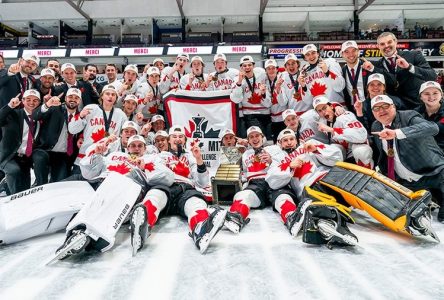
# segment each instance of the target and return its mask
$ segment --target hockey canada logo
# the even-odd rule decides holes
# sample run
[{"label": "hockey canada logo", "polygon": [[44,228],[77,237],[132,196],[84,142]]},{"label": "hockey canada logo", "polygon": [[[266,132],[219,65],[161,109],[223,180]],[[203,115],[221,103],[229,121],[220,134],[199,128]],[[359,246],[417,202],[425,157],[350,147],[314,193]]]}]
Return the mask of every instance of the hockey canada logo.
[{"label": "hockey canada logo", "polygon": [[191,120],[188,120],[188,129],[185,125],[185,134],[187,138],[199,139],[204,138],[210,138],[215,139],[219,138],[220,130],[215,130],[212,128],[208,128],[209,126],[208,121],[205,117],[198,115],[196,116],[191,117]]}]

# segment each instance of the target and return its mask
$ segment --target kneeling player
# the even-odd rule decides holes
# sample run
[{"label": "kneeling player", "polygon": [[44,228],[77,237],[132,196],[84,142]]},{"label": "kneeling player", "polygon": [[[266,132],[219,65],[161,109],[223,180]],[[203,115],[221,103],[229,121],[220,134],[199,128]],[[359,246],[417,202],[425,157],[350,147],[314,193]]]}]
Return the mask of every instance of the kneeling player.
[{"label": "kneeling player", "polygon": [[[173,182],[174,174],[153,156],[144,156],[146,145],[142,136],[134,135],[128,141],[128,153],[117,151],[109,153],[110,144],[117,138],[113,136],[102,140],[88,148],[85,156],[80,163],[82,174],[85,178],[98,187],[93,199],[89,205],[83,207],[80,211],[67,226],[67,237],[64,244],[56,251],[56,256],[50,262],[78,253],[86,249],[95,249],[103,252],[110,249],[114,243],[116,233],[130,212],[134,204],[140,196],[144,196],[147,188],[151,187],[159,193],[164,193]],[[135,209],[130,217],[132,233],[133,254],[144,245],[140,230],[146,230],[143,236],[147,236],[147,226],[142,226],[147,215],[140,217],[142,211]]]},{"label": "kneeling player", "polygon": [[250,148],[243,153],[242,158],[242,168],[248,182],[244,190],[237,192],[234,196],[233,202],[226,217],[225,226],[234,233],[238,233],[249,221],[248,217],[250,208],[263,208],[266,204],[271,203],[276,210],[282,215],[285,223],[288,214],[294,211],[296,207],[294,201],[296,197],[289,188],[282,188],[279,190],[271,190],[265,178],[272,160],[272,155],[279,150],[276,146],[271,146],[263,147],[264,136],[260,128],[252,125],[247,131],[247,138]]},{"label": "kneeling player", "polygon": [[[278,190],[283,188],[286,189],[290,185],[292,189],[296,191],[297,195],[301,199],[297,210],[295,205],[286,204],[286,209],[281,209],[280,213],[283,220],[293,236],[296,236],[305,222],[305,224],[303,241],[309,243],[323,243],[354,244],[358,241],[356,238],[348,229],[343,221],[349,218],[348,213],[344,219],[340,213],[341,205],[329,198],[330,201],[322,201],[328,198],[314,197],[309,193],[309,199],[303,193],[305,187],[310,186],[326,175],[332,166],[338,161],[342,161],[342,155],[340,150],[334,146],[324,144],[315,140],[311,140],[303,144],[298,146],[294,131],[290,129],[285,129],[278,135],[278,143],[281,150],[273,156],[273,162],[265,178],[271,188]],[[333,238],[334,234],[328,230],[332,227],[340,231],[340,235],[348,235],[344,240]],[[310,228],[310,232],[306,231]]]},{"label": "kneeling player", "polygon": [[218,208],[211,213],[208,211],[204,196],[194,188],[197,186],[204,188],[209,184],[209,173],[203,161],[200,149],[197,144],[191,148],[191,153],[184,150],[186,139],[183,128],[179,126],[172,126],[169,131],[169,135],[168,139],[169,147],[168,151],[162,151],[159,155],[164,165],[174,172],[174,182],[170,188],[169,196],[152,189],[148,192],[143,201],[138,207],[142,207],[147,213],[147,222],[151,228],[155,225],[161,212],[166,215],[179,215],[188,219],[190,230],[190,234],[201,253],[205,252],[210,243],[213,238],[222,227],[224,222],[226,211]]}]

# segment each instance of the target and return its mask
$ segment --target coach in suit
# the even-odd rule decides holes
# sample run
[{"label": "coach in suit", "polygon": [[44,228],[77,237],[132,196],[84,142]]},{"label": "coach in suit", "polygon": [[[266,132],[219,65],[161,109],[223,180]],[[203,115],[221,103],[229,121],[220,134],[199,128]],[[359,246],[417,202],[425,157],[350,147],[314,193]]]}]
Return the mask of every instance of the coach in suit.
[{"label": "coach in suit", "polygon": [[60,100],[56,95],[51,98],[33,112],[33,116],[35,120],[41,121],[41,127],[32,156],[36,179],[36,184],[40,185],[48,183],[48,176],[50,172],[50,182],[61,181],[70,175],[70,172],[78,152],[77,143],[77,136],[73,135],[68,132],[68,123],[78,112],[77,108],[81,100],[81,93],[79,89],[75,88],[70,88],[67,92],[65,104],[61,104]]},{"label": "coach in suit", "polygon": [[437,144],[433,136],[440,132],[436,123],[427,121],[414,111],[397,111],[391,98],[385,95],[381,95],[371,99],[371,108],[376,119],[372,126],[372,133],[380,137],[375,139],[375,143],[379,150],[380,156],[377,164],[383,174],[405,186],[414,190],[425,189],[436,189],[440,192],[438,200],[441,207],[438,214],[438,220],[444,223],[444,154]]},{"label": "coach in suit", "polygon": [[0,109],[0,126],[3,133],[3,137],[0,143],[0,167],[6,175],[6,180],[9,190],[13,194],[30,188],[32,160],[31,156],[33,149],[34,138],[38,133],[39,127],[39,123],[32,119],[32,112],[40,103],[40,96],[38,91],[31,89],[24,92],[22,101],[24,108],[19,108],[20,100],[16,97],[11,99],[9,103]]},{"label": "coach in suit", "polygon": [[341,46],[341,54],[346,63],[342,68],[342,74],[346,83],[345,87],[343,91],[344,97],[344,101],[350,111],[354,111],[354,105],[356,101],[364,101],[368,95],[366,87],[367,87],[368,77],[373,73],[368,70],[370,65],[366,60],[362,61],[359,59],[360,51],[356,42],[354,41],[346,41]]},{"label": "coach in suit", "polygon": [[56,86],[53,94],[56,95],[64,94],[60,97],[61,102],[65,102],[66,95],[69,88],[77,88],[81,91],[82,95],[82,100],[79,108],[82,108],[87,105],[92,104],[98,104],[99,94],[88,81],[77,81],[76,78],[77,73],[74,65],[70,63],[66,63],[61,66],[62,75],[64,79],[63,83]]},{"label": "coach in suit", "polygon": [[421,84],[427,81],[436,81],[437,75],[419,51],[397,51],[397,38],[390,32],[384,32],[378,37],[377,42],[378,47],[383,57],[374,63],[374,67],[373,72],[383,74],[387,83],[387,93],[397,96],[403,100],[404,109],[413,109],[422,104],[418,97]]},{"label": "coach in suit", "polygon": [[14,74],[9,76],[7,75],[0,77],[0,107],[3,107],[8,104],[9,100],[13,98],[18,94],[23,95],[26,90],[30,89],[35,88],[35,78],[31,75],[36,69],[40,62],[38,57],[34,55],[24,55],[17,64],[10,65],[8,72]]}]

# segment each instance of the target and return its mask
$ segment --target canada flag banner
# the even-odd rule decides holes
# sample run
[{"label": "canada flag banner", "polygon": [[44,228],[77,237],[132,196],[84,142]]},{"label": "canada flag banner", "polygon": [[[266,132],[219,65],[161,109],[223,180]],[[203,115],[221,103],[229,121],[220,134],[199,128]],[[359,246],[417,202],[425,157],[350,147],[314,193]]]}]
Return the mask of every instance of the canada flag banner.
[{"label": "canada flag banner", "polygon": [[178,125],[184,128],[187,139],[187,149],[197,143],[201,148],[203,159],[209,170],[211,175],[215,173],[219,165],[220,143],[220,133],[225,129],[232,129],[235,133],[237,129],[237,124],[238,112],[236,104],[230,100],[230,91],[195,91],[178,90],[167,93],[164,97],[164,107],[169,126]]}]

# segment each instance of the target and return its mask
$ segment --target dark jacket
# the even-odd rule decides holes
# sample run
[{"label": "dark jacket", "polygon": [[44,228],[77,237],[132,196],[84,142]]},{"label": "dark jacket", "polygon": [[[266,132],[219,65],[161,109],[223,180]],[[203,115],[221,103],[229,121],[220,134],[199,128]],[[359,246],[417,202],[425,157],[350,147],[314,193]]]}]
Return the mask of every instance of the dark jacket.
[{"label": "dark jacket", "polygon": [[[425,121],[417,111],[397,111],[396,116],[392,124],[392,129],[400,129],[406,135],[406,139],[394,139],[399,157],[403,165],[409,170],[414,173],[425,176],[432,176],[438,174],[444,167],[444,154],[437,144],[433,136],[438,133],[438,127],[434,122]],[[380,152],[380,156],[377,164],[383,174],[387,174],[387,156],[382,147],[382,142],[380,138],[375,138],[375,143]],[[372,126],[372,132],[378,132],[382,130],[383,126],[379,121],[375,121]]]},{"label": "dark jacket", "polygon": [[380,73],[384,75],[386,82],[386,92],[399,97],[404,101],[405,109],[414,109],[422,103],[419,99],[419,91],[421,84],[427,81],[435,81],[437,77],[436,73],[430,66],[423,56],[421,52],[417,51],[398,51],[398,55],[404,58],[408,62],[414,66],[414,74],[405,69],[397,68],[396,71],[390,68],[390,64],[386,58],[382,58],[374,63],[375,67],[373,71],[375,73]]},{"label": "dark jacket", "polygon": [[[13,109],[7,105],[0,109],[0,126],[2,130],[3,136],[0,142],[0,168],[4,168],[5,164],[11,160],[17,152],[22,142],[23,130],[23,123],[26,116],[26,112],[22,109],[17,108]],[[38,121],[36,124],[36,133],[38,130]]]},{"label": "dark jacket", "polygon": [[[57,142],[59,138],[63,128],[64,123],[67,122],[67,113],[65,105],[58,106],[54,106],[50,107],[44,114],[41,110],[41,106],[35,109],[33,113],[33,118],[36,120],[41,121],[41,125],[40,130],[35,143],[35,148],[37,148],[49,151],[53,149]],[[76,152],[76,147],[77,135],[73,135],[74,148],[74,152]]]},{"label": "dark jacket", "polygon": [[[15,97],[22,92],[22,78],[20,73],[10,76],[0,76],[0,108],[8,104],[11,99]],[[35,88],[36,82],[33,76],[28,76],[28,82],[27,89]]]},{"label": "dark jacket", "polygon": [[[88,82],[81,81],[77,81],[77,85],[74,87],[76,87],[81,90],[82,94],[82,100],[83,106],[85,106],[91,104],[99,104],[98,100],[99,98],[99,94],[93,89],[92,85]],[[63,91],[63,94],[61,98],[61,102],[64,102],[66,94],[69,88],[67,84],[65,83],[64,83],[58,86],[55,86],[54,90],[53,95],[58,95],[62,93]]]}]

